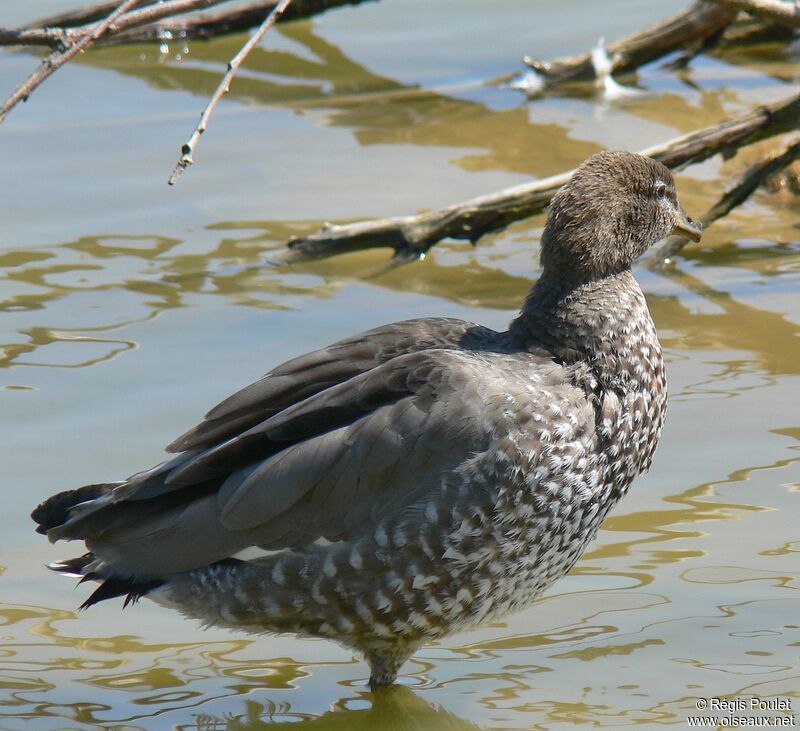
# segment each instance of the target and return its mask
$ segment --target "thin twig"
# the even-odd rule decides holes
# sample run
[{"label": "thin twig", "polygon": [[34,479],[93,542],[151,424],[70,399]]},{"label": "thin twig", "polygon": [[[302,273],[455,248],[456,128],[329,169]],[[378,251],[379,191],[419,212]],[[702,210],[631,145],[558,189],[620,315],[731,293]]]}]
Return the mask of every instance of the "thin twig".
[{"label": "thin twig", "polygon": [[[317,258],[371,248],[392,247],[396,254],[406,259],[422,254],[444,238],[466,239],[475,242],[486,233],[502,229],[510,223],[530,216],[544,209],[552,196],[568,179],[572,170],[559,175],[507,189],[423,214],[365,221],[344,225],[327,225],[310,235],[292,239],[288,246],[297,257]],[[795,128],[800,110],[800,93],[788,99],[759,108],[751,112],[676,138],[641,151],[673,168],[704,160],[719,152],[734,150],[742,146]]]},{"label": "thin twig", "polygon": [[800,6],[790,1],[780,0],[712,0],[713,2],[754,15],[795,28],[800,28]]},{"label": "thin twig", "polygon": [[[729,190],[704,214],[700,220],[705,228],[726,215],[743,203],[771,176],[781,171],[800,157],[800,140],[795,139],[778,150],[748,167],[734,186]],[[690,241],[682,235],[672,235],[656,247],[641,261],[652,268],[660,268],[669,263],[669,259]]]},{"label": "thin twig", "polygon": [[201,135],[205,132],[209,120],[217,104],[224,94],[228,92],[232,80],[245,58],[266,33],[274,24],[278,18],[290,4],[293,0],[282,0],[265,19],[248,41],[228,64],[228,69],[220,82],[202,113],[199,121],[188,141],[182,145],[180,158],[168,181],[169,185],[174,185],[184,170],[194,162],[193,157],[195,149]]},{"label": "thin twig", "polygon": [[87,47],[106,32],[113,23],[128,10],[137,4],[139,0],[123,0],[111,14],[104,20],[94,25],[91,30],[61,51],[54,51],[43,60],[35,72],[28,77],[6,100],[0,108],[0,124],[4,121],[7,115],[16,104],[27,99],[30,94],[54,72],[78,53]]}]

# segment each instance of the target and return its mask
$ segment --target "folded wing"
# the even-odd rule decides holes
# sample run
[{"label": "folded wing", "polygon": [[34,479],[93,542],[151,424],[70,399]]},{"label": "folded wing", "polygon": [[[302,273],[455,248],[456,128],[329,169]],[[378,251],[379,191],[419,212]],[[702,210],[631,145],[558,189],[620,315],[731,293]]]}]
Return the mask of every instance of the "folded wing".
[{"label": "folded wing", "polygon": [[435,348],[471,347],[497,337],[497,333],[478,325],[453,318],[426,318],[404,321],[382,326],[290,360],[269,372],[265,376],[229,397],[208,412],[204,420],[170,444],[166,451],[179,452],[200,447],[208,448],[249,428],[288,407],[335,384],[341,383],[356,375],[367,371],[400,355]]},{"label": "folded wing", "polygon": [[[49,538],[83,539],[99,559],[118,572],[139,577],[160,576],[206,565],[253,545],[276,550],[307,545],[320,538],[335,541],[370,529],[387,513],[408,506],[439,484],[442,475],[485,446],[490,435],[482,415],[486,394],[477,393],[478,372],[484,369],[479,351],[496,333],[461,321],[438,319],[389,325],[287,363],[210,411],[207,420],[176,442],[187,449],[166,463],[123,482],[72,491],[68,500],[54,497],[34,513]],[[459,350],[465,346],[478,346],[478,352]]]},{"label": "folded wing", "polygon": [[[439,485],[443,475],[488,446],[493,434],[486,417],[487,398],[473,385],[486,364],[471,353],[434,350],[400,356],[370,371],[314,395],[171,472],[164,484],[165,494],[185,495],[185,501],[154,515],[98,524],[99,511],[90,535],[81,535],[95,555],[119,571],[142,577],[180,572],[218,561],[251,546],[274,550],[307,546],[322,538],[331,541],[348,539],[373,529],[383,517],[414,503]],[[214,490],[196,495],[190,487],[217,484]],[[137,501],[129,500],[116,506],[118,514]],[[171,482],[188,483],[180,491]]]}]

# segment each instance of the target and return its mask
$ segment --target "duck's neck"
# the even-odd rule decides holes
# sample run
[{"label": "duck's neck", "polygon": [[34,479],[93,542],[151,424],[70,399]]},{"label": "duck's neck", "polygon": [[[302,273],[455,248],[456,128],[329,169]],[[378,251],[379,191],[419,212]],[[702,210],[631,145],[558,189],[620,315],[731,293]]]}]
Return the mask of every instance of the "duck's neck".
[{"label": "duck's neck", "polygon": [[587,282],[567,282],[545,270],[526,298],[521,313],[511,324],[510,333],[517,346],[532,350],[544,349],[566,364],[585,363],[606,387],[627,389],[652,388],[655,381],[663,381],[663,367],[660,348],[653,323],[643,294],[630,270]]}]

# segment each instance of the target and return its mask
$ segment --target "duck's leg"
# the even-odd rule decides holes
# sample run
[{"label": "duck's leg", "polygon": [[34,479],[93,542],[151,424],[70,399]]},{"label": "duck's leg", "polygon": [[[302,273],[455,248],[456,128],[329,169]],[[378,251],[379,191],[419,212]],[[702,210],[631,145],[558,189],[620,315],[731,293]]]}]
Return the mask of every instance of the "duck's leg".
[{"label": "duck's leg", "polygon": [[387,645],[389,644],[364,650],[365,657],[370,667],[369,685],[371,689],[390,685],[395,682],[400,668],[418,647],[418,645],[398,644]]}]

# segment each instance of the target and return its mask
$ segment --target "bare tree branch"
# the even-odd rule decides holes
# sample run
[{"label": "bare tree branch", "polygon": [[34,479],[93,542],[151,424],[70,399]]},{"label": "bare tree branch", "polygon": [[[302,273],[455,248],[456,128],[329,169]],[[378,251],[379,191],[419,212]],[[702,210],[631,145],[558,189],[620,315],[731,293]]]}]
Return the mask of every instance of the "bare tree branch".
[{"label": "bare tree branch", "polygon": [[69,30],[59,27],[47,28],[20,29],[16,30],[0,28],[0,45],[7,46],[19,45],[24,46],[33,46],[37,45],[63,48],[69,39],[76,35]]},{"label": "bare tree branch", "polygon": [[[291,250],[296,256],[318,258],[342,253],[381,247],[392,247],[399,258],[416,258],[444,238],[466,239],[475,242],[486,233],[504,228],[511,222],[528,217],[544,209],[552,196],[568,179],[572,170],[558,175],[459,203],[424,214],[366,221],[343,225],[328,225],[308,236],[294,238],[288,243]],[[800,107],[800,93],[788,99],[761,107],[751,112],[676,138],[641,151],[673,168],[704,160],[719,152],[726,151],[796,128]]]},{"label": "bare tree branch", "polygon": [[13,107],[21,101],[25,101],[31,93],[53,73],[75,55],[87,47],[106,32],[119,17],[137,4],[138,0],[123,0],[107,18],[88,29],[82,36],[71,43],[62,51],[56,51],[48,55],[41,63],[35,72],[28,77],[6,100],[0,108],[0,123],[2,123]]},{"label": "bare tree branch", "polygon": [[226,72],[200,116],[200,120],[188,141],[183,144],[179,160],[168,181],[169,185],[174,185],[184,170],[194,162],[193,157],[195,149],[201,135],[205,132],[209,120],[217,104],[224,94],[228,92],[232,80],[244,60],[247,56],[290,4],[293,0],[281,0],[236,55],[228,64],[228,68]]},{"label": "bare tree branch", "polygon": [[[717,35],[736,18],[739,10],[704,0],[697,0],[688,8],[656,25],[613,42],[607,48],[612,61],[611,74],[631,70],[679,49],[702,45],[705,41]],[[549,62],[526,57],[523,61],[538,73],[546,86],[571,81],[594,79],[594,71],[590,51],[578,55]]]},{"label": "bare tree branch", "polygon": [[796,28],[800,28],[800,5],[790,1],[780,0],[711,0],[719,5],[734,9],[739,10]]},{"label": "bare tree branch", "polygon": [[[165,17],[206,8],[229,0],[164,0],[114,18],[107,28],[108,36],[114,36],[130,28],[152,23]],[[0,45],[48,45],[57,47],[83,37],[95,28],[94,22],[75,27],[46,27],[16,30],[0,29]],[[126,4],[130,7],[139,3]]]},{"label": "bare tree branch", "polygon": [[[156,4],[157,0],[140,0],[141,10],[119,20],[100,41],[105,45],[159,41],[171,34],[184,40],[205,39],[224,34],[243,31],[258,26],[277,6],[277,0],[260,0],[219,9],[212,12],[177,16],[208,7],[230,3],[232,0],[169,0]],[[43,19],[30,28],[14,30],[0,28],[0,45],[39,45],[59,47],[71,39],[81,35],[84,30],[83,24],[89,24],[108,8],[109,3],[102,4]],[[336,7],[359,4],[366,0],[296,0],[278,20],[285,21],[312,16]]]},{"label": "bare tree branch", "polygon": [[760,106],[753,111],[679,137],[665,143],[645,149],[641,154],[652,157],[673,168],[702,161],[720,152],[732,152],[742,146],[795,129],[800,115],[800,92],[788,98],[768,105]]},{"label": "bare tree branch", "polygon": [[[162,39],[169,33],[184,40],[199,39],[207,39],[224,34],[244,31],[257,26],[273,11],[278,3],[274,0],[258,0],[244,5],[239,5],[232,8],[221,8],[212,12],[195,14],[184,18],[169,18],[157,23],[152,23],[114,36],[109,41],[115,43],[131,43]],[[295,0],[279,18],[278,23],[312,16],[336,7],[359,4],[365,0]]]},{"label": "bare tree branch", "polygon": [[[55,15],[46,17],[32,23],[31,27],[41,28],[48,27],[61,27],[66,28],[79,26],[98,21],[106,17],[115,8],[118,3],[112,0],[85,7],[83,6]],[[161,0],[141,0],[138,4],[140,8],[156,4]]]},{"label": "bare tree branch", "polygon": [[794,38],[794,32],[790,26],[748,14],[740,14],[736,21],[725,29],[720,40],[720,45],[726,48],[741,48],[747,45],[758,44],[775,41],[791,42]]},{"label": "bare tree branch", "polygon": [[[776,151],[748,167],[734,186],[729,190],[704,214],[700,220],[705,228],[743,203],[769,178],[784,169],[800,157],[800,141],[796,138]],[[672,235],[652,250],[641,261],[652,268],[663,267],[675,253],[684,247],[689,240],[682,235]]]}]

